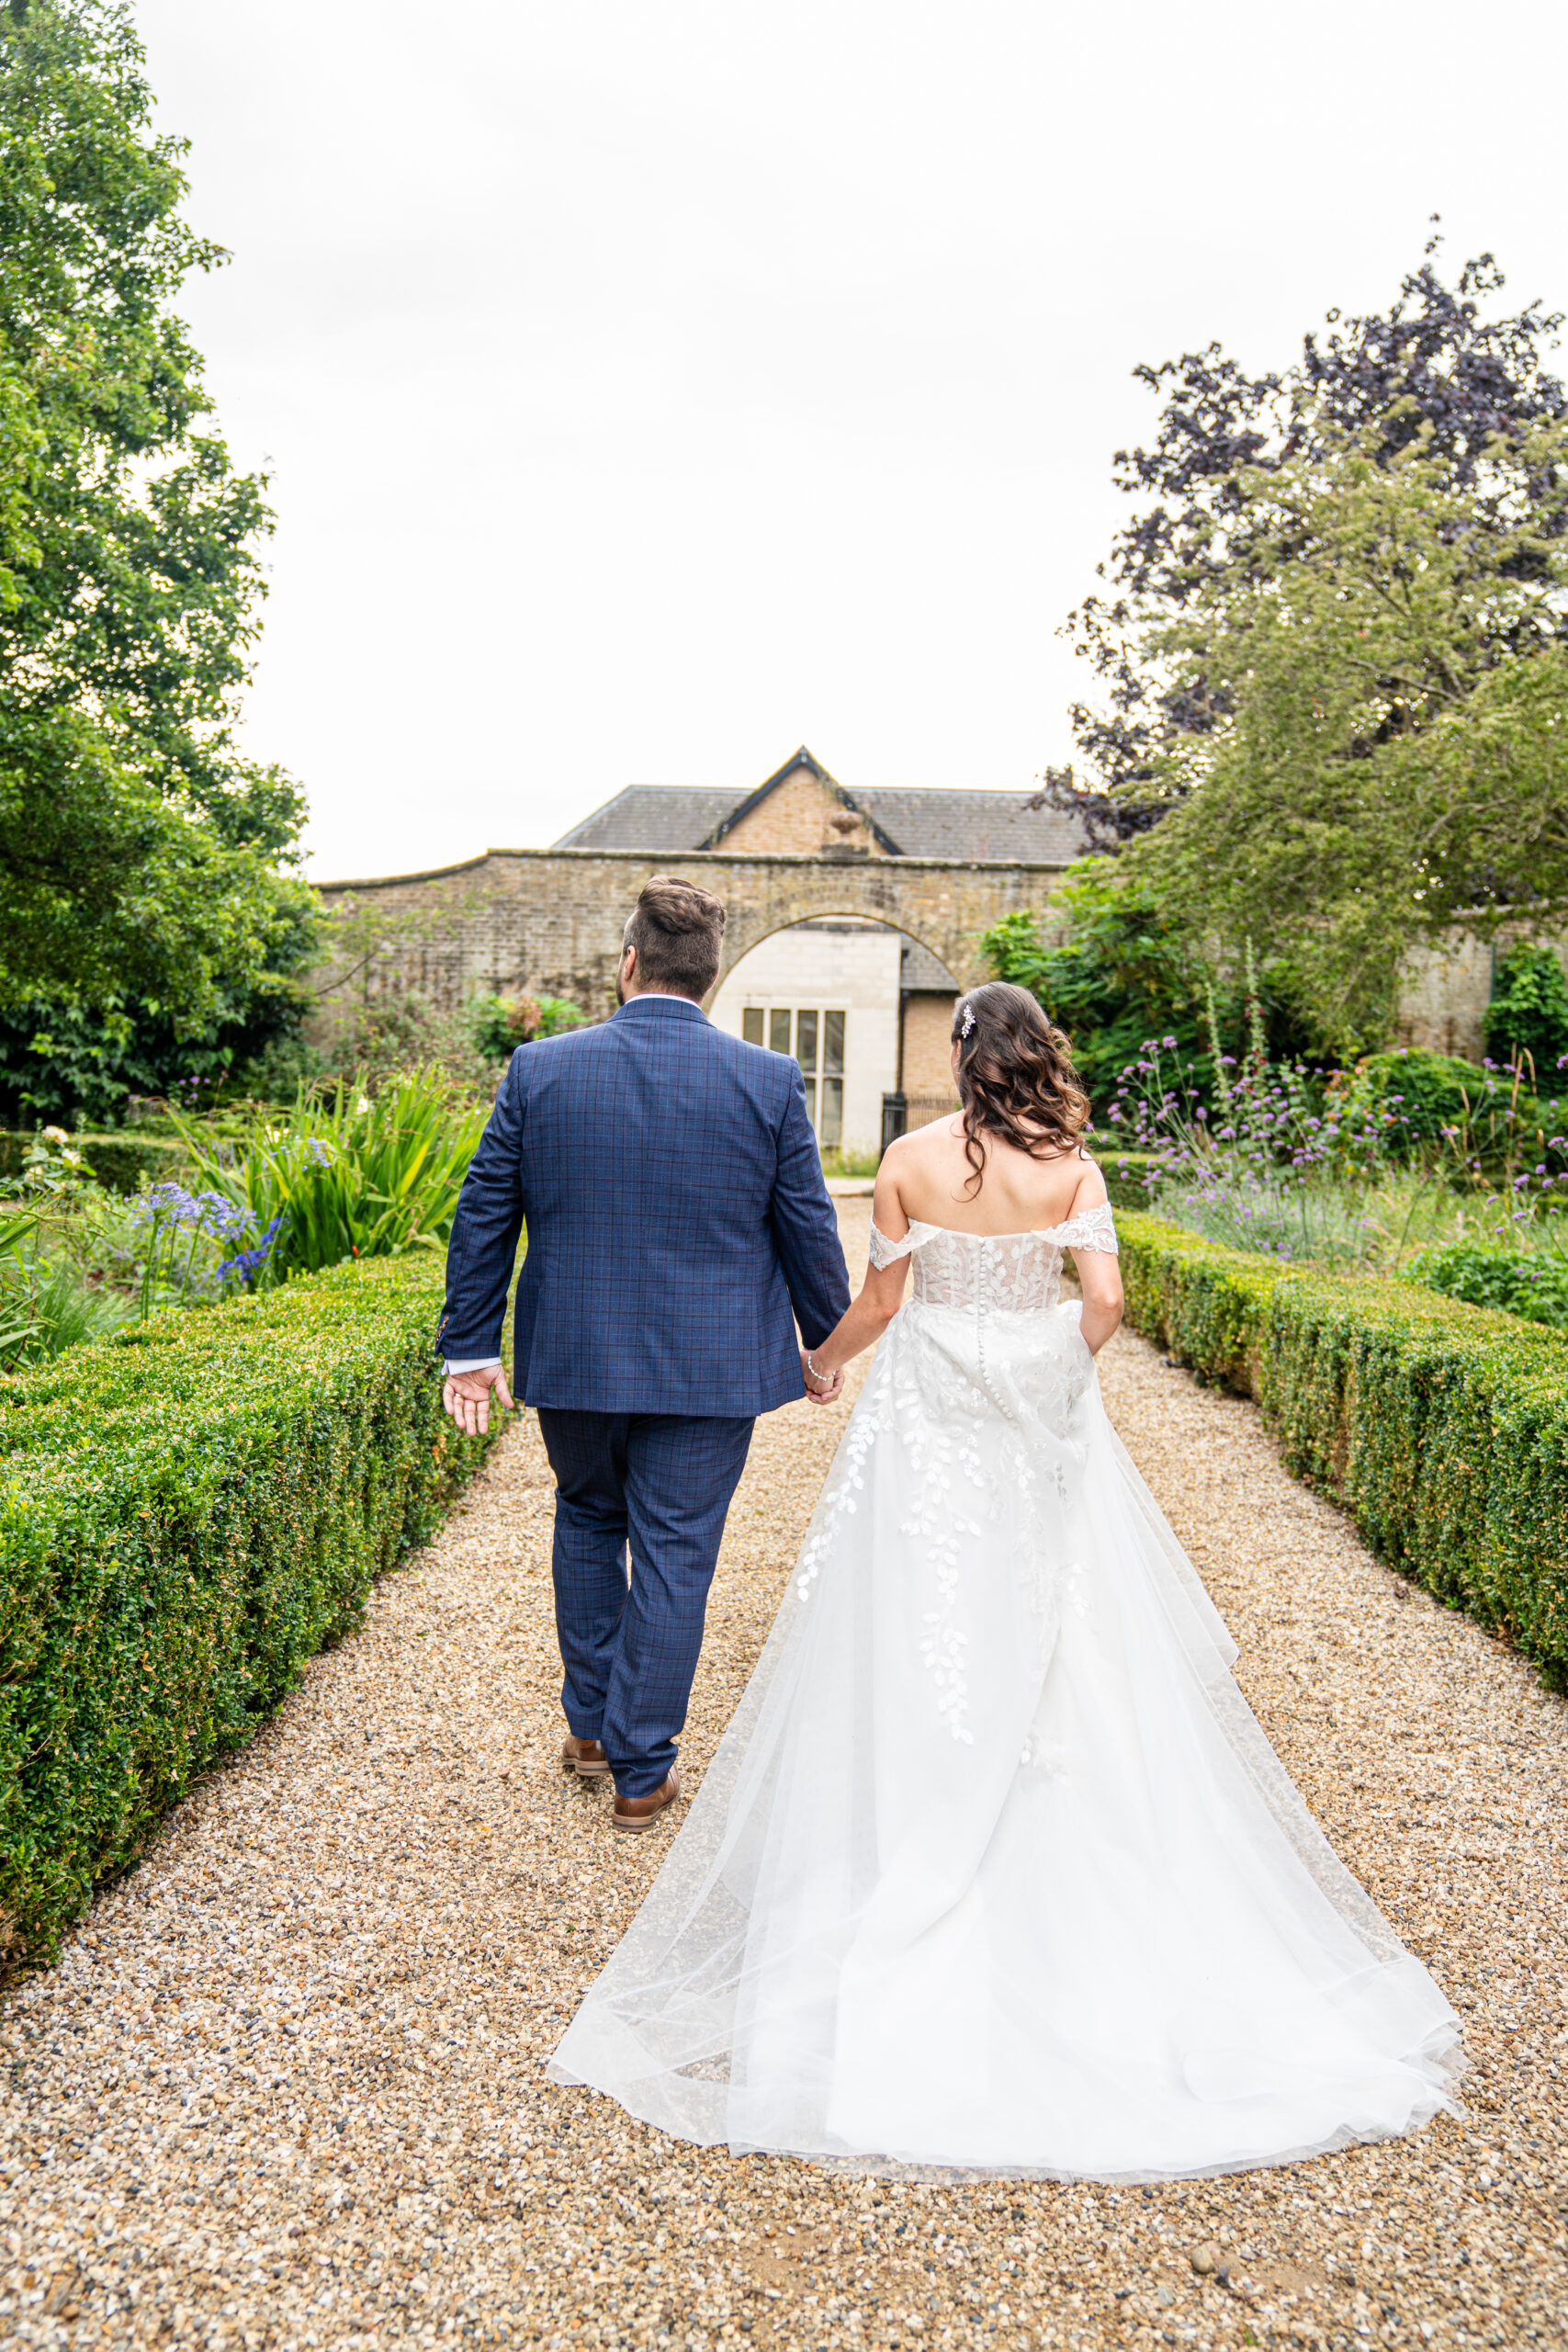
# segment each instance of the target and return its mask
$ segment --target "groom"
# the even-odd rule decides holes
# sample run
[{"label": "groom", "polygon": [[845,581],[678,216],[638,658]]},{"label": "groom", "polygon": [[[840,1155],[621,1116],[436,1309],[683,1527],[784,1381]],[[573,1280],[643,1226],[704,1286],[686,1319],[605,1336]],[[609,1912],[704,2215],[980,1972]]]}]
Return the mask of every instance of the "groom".
[{"label": "groom", "polygon": [[709,892],[674,878],[648,882],[626,927],[615,1017],[516,1050],[463,1187],[449,1244],[445,1314],[446,1408],[464,1430],[485,1430],[491,1396],[512,1405],[498,1351],[520,1229],[528,1242],[516,1295],[514,1371],[523,1402],[535,1406],[557,1486],[553,1571],[568,1726],[562,1764],[582,1774],[614,1773],[615,1827],[640,1832],[680,1793],[674,1736],[683,1726],[727,1509],[744,1465],[755,1416],[803,1396],[830,1402],[843,1384],[810,1377],[804,1363],[851,1303],[845,1262],[795,1059],[740,1042],[710,1024],[700,1005],[717,976],[726,910]]}]

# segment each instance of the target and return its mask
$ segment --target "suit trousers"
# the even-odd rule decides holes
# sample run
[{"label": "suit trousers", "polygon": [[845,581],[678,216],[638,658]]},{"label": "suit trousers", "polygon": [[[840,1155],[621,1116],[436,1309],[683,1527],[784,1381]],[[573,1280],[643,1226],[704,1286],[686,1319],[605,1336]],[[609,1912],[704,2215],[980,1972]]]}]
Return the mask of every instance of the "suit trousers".
[{"label": "suit trousers", "polygon": [[731,1498],[745,1464],[754,1419],[590,1412],[540,1407],[537,1417],[557,1486],[553,1570],[558,1633],[564,1667],[563,1704],[571,1734],[602,1742],[620,1794],[639,1797],[658,1790],[672,1767],[701,1647],[707,1597]]}]

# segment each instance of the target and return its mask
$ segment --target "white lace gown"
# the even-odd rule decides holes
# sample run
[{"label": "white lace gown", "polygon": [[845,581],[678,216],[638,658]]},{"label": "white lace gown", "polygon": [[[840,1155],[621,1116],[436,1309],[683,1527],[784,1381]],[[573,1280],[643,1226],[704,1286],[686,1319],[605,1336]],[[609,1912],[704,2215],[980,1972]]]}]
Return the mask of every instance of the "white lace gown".
[{"label": "white lace gown", "polygon": [[846,1431],[768,1645],[649,1898],[553,2055],[553,2079],[593,2086],[676,2137],[885,2168],[1140,2180],[1241,2169],[1415,2130],[1451,2100],[1461,2030],[1448,2000],[1329,1849],[1228,1673],[1236,1654],[1207,1594],[1108,1423],[1076,1304],[1059,1301],[1064,1250],[1116,1250],[1109,1208],[1050,1230],[987,1239],[919,1223],[897,1244],[872,1229],[874,1264],[914,1252],[912,1295],[888,1328]]}]

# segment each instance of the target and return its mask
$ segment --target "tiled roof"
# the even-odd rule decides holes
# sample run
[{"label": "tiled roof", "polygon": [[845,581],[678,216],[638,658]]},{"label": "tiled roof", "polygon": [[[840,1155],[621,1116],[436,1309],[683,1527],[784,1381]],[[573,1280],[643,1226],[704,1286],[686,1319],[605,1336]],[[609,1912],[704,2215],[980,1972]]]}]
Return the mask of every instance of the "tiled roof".
[{"label": "tiled roof", "polygon": [[852,791],[853,804],[870,816],[900,854],[910,856],[1058,863],[1081,854],[1086,843],[1081,822],[1075,816],[1048,808],[1037,810],[1026,808],[1027,792],[955,788],[891,788]]},{"label": "tiled roof", "polygon": [[902,989],[958,995],[958,985],[952,973],[933,952],[908,934],[900,934],[902,942],[900,985]]},{"label": "tiled roof", "polygon": [[693,851],[735,806],[739,796],[732,791],[656,786],[628,786],[550,845],[558,849],[626,849],[675,853]]},{"label": "tiled roof", "polygon": [[[982,859],[1063,863],[1081,854],[1085,844],[1081,823],[1075,816],[1051,808],[1028,809],[1025,791],[922,788],[857,790],[845,797],[870,819],[898,854],[960,861]],[[658,853],[693,852],[752,795],[680,786],[631,786],[622,791],[551,844],[559,849],[632,849]]]}]

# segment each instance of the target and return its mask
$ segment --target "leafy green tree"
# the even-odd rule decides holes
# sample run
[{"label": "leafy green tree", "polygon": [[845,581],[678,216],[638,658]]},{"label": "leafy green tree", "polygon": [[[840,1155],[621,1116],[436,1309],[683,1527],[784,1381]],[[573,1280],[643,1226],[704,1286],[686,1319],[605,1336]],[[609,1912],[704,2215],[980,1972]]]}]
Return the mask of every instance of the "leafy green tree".
[{"label": "leafy green tree", "polygon": [[[1048,775],[1040,798],[1084,816],[1098,847],[1115,848],[1166,815],[1180,786],[1166,757],[1175,746],[1225,724],[1224,683],[1187,670],[1173,674],[1150,656],[1146,630],[1152,614],[1178,619],[1219,574],[1243,580],[1269,550],[1254,548],[1255,533],[1275,531],[1280,518],[1258,505],[1255,477],[1321,456],[1348,436],[1385,464],[1420,442],[1438,482],[1461,494],[1483,482],[1498,438],[1517,442],[1568,413],[1563,386],[1547,363],[1561,320],[1537,303],[1499,314],[1493,300],[1506,282],[1491,254],[1467,263],[1450,286],[1438,272],[1437,234],[1387,310],[1356,317],[1331,311],[1322,332],[1305,335],[1300,358],[1287,369],[1253,376],[1215,345],[1134,372],[1163,401],[1151,445],[1115,454],[1114,481],[1136,504],[1100,570],[1101,586],[1068,619],[1067,629],[1100,677],[1104,700],[1074,709],[1074,729],[1088,769]],[[1559,612],[1536,620],[1568,636],[1568,615]]]},{"label": "leafy green tree", "polygon": [[124,1046],[134,1029],[133,1003],[182,1036],[209,1027],[257,990],[287,997],[287,966],[310,906],[303,883],[278,869],[294,856],[303,804],[288,778],[240,758],[232,736],[265,593],[256,548],[271,524],[261,477],[238,474],[214,430],[199,358],[172,306],[186,277],[225,258],[183,222],[183,145],[152,131],[152,102],[126,0],[10,0],[0,16],[0,1012],[96,1017]]},{"label": "leafy green tree", "polygon": [[1066,919],[1066,936],[1060,945],[1047,945],[1032,912],[1009,914],[984,934],[979,946],[998,977],[1028,989],[1071,1040],[1076,1064],[1098,1112],[1110,1098],[1118,1077],[1149,1039],[1173,1036],[1181,1060],[1207,1059],[1203,972],[1174,924],[1161,916],[1149,892],[1122,887],[1114,867],[1101,857],[1078,861],[1053,902],[1052,915]]},{"label": "leafy green tree", "polygon": [[[983,935],[979,945],[997,977],[1027,988],[1068,1036],[1098,1119],[1117,1090],[1117,1081],[1150,1041],[1157,1039],[1194,1095],[1213,1107],[1217,1096],[1213,1045],[1239,1061],[1248,1045],[1251,1024],[1242,974],[1214,976],[1149,890],[1129,881],[1117,863],[1097,854],[1077,861],[1052,902],[1051,914],[1066,933],[1058,944],[1047,945],[1036,915],[1022,910],[1004,918]],[[1289,998],[1289,970],[1265,963],[1257,973],[1256,1017],[1273,1059],[1302,1058],[1308,1049]]]},{"label": "leafy green tree", "polygon": [[1303,455],[1243,477],[1241,523],[1249,552],[1246,566],[1194,561],[1189,598],[1174,617],[1164,596],[1134,619],[1138,658],[1174,695],[1201,694],[1213,724],[1174,740],[1127,792],[1162,796],[1169,813],[1116,861],[1126,887],[1146,888],[1197,953],[1229,969],[1250,939],[1285,963],[1297,1009],[1321,1046],[1345,1052],[1384,1042],[1392,1027],[1400,965],[1410,950],[1461,927],[1483,937],[1521,918],[1537,929],[1568,913],[1568,645],[1560,625],[1568,589],[1568,428],[1553,422],[1495,438],[1462,484],[1425,426],[1391,455],[1383,424],[1351,436],[1318,417]]},{"label": "leafy green tree", "polygon": [[1568,1058],[1568,989],[1560,957],[1549,947],[1519,941],[1500,959],[1485,1023],[1486,1051],[1499,1061],[1511,1064],[1528,1057],[1534,1069],[1537,1087],[1554,1091],[1560,1080],[1561,1065]]}]

